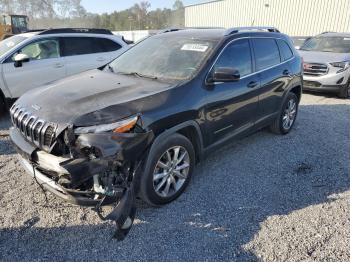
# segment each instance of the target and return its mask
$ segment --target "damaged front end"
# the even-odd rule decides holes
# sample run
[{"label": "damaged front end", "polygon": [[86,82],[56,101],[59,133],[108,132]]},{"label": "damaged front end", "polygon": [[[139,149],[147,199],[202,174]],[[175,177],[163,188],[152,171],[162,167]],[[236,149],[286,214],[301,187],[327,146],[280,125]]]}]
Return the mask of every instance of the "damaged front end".
[{"label": "damaged front end", "polygon": [[[101,126],[79,127],[72,125],[67,126],[56,134],[52,144],[48,150],[35,146],[26,139],[21,130],[28,130],[17,123],[17,119],[11,115],[14,125],[10,132],[11,139],[14,143],[18,153],[22,156],[23,165],[39,184],[42,187],[67,201],[77,205],[92,206],[102,220],[111,220],[116,222],[117,229],[115,236],[118,240],[123,240],[131,228],[135,215],[135,198],[137,194],[139,177],[142,171],[142,162],[154,137],[153,132],[142,129],[138,115],[132,126],[129,121],[121,121],[122,125],[114,125],[112,130],[106,130],[112,126],[105,125]],[[102,207],[105,205],[112,205],[113,209],[109,214],[105,215]],[[128,122],[130,126],[124,124]]]}]

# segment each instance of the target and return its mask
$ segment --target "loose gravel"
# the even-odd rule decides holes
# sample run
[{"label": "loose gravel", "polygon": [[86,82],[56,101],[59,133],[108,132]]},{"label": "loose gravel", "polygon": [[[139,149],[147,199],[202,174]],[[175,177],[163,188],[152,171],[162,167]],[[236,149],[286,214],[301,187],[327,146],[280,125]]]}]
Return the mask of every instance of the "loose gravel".
[{"label": "loose gravel", "polygon": [[322,95],[304,94],[295,128],[288,136],[277,136],[266,131],[261,131],[238,142],[229,144],[214,153],[198,166],[187,192],[175,202],[161,208],[151,208],[139,202],[136,222],[125,242],[118,242],[112,238],[114,227],[113,223],[101,222],[92,210],[68,204],[48,193],[48,204],[41,190],[22,168],[8,138],[8,129],[10,122],[6,117],[0,123],[0,261],[64,261],[68,260],[81,261],[239,261],[350,261],[350,101]]}]

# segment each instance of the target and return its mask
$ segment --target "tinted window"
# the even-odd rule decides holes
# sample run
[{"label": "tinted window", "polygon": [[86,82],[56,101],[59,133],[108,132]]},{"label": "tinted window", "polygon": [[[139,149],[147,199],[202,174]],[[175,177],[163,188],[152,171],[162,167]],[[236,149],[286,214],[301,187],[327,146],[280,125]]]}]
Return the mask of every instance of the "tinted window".
[{"label": "tinted window", "polygon": [[278,47],[275,40],[273,39],[266,39],[260,38],[262,39],[253,39],[253,43],[255,55],[256,63],[256,70],[258,71],[275,65],[280,63],[280,56]]},{"label": "tinted window", "polygon": [[109,39],[103,38],[96,38],[97,44],[103,47],[104,52],[111,52],[119,50],[122,46],[115,42]]},{"label": "tinted window", "polygon": [[56,58],[60,57],[59,41],[56,39],[45,39],[27,45],[17,52],[18,53],[26,54],[31,60],[40,60],[52,58]]},{"label": "tinted window", "polygon": [[64,56],[69,56],[80,55],[97,53],[104,52],[104,46],[100,43],[99,39],[94,38],[90,37],[68,37],[63,39],[63,50]]},{"label": "tinted window", "polygon": [[280,50],[283,62],[284,61],[285,61],[289,59],[293,56],[293,54],[288,44],[283,40],[279,40],[281,39],[277,40]]},{"label": "tinted window", "polygon": [[244,76],[249,74],[252,73],[252,60],[250,47],[249,42],[248,40],[238,40],[227,46],[226,48],[220,56],[215,66],[218,67],[231,67],[236,69],[239,70],[241,76]]}]

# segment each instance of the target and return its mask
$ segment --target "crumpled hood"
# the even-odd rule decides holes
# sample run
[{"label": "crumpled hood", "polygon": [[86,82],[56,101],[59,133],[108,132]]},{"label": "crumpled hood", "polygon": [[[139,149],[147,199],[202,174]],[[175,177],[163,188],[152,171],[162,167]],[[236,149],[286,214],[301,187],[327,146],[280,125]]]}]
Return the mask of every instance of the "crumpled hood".
[{"label": "crumpled hood", "polygon": [[339,53],[323,52],[309,51],[305,51],[299,50],[298,52],[304,60],[304,62],[311,63],[328,63],[337,62],[350,61],[350,54],[346,53]]},{"label": "crumpled hood", "polygon": [[24,94],[16,103],[30,111],[33,114],[47,121],[55,123],[71,123],[76,119],[87,114],[91,113],[113,106],[113,117],[117,119],[121,119],[137,113],[142,112],[142,103],[137,103],[137,107],[134,103],[127,104],[129,102],[141,99],[164,91],[174,86],[173,84],[165,83],[149,79],[140,78],[132,76],[125,76],[99,70],[96,69],[63,79],[39,88],[34,89]]}]

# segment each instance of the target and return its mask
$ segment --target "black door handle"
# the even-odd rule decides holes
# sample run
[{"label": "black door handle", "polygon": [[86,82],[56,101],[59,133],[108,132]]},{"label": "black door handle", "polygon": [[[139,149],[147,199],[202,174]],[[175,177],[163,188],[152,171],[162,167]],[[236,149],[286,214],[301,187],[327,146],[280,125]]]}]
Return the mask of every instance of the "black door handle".
[{"label": "black door handle", "polygon": [[247,87],[250,88],[254,88],[258,86],[258,82],[256,81],[250,81],[252,82],[248,83]]},{"label": "black door handle", "polygon": [[291,75],[289,70],[287,69],[283,71],[283,75],[288,76],[290,76]]}]

